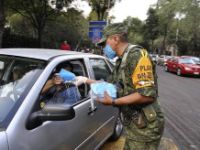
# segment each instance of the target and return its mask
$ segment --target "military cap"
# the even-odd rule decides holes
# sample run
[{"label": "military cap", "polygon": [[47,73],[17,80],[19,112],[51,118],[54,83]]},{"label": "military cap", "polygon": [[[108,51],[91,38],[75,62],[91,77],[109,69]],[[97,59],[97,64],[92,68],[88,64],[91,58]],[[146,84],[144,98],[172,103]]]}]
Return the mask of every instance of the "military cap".
[{"label": "military cap", "polygon": [[127,29],[123,23],[113,23],[115,24],[111,24],[105,27],[103,31],[103,36],[99,42],[96,44],[100,46],[103,45],[105,43],[108,36],[116,34],[127,33]]}]

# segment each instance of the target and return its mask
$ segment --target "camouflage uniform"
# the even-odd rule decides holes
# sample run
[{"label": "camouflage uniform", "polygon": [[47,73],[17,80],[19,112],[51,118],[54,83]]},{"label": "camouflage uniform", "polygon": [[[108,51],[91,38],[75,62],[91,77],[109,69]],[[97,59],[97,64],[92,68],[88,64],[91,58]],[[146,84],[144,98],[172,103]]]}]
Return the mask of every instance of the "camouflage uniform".
[{"label": "camouflage uniform", "polygon": [[[126,140],[125,149],[128,150],[156,150],[158,146],[163,132],[164,124],[164,118],[161,110],[159,105],[157,101],[157,80],[156,82],[157,76],[155,71],[155,67],[153,67],[154,78],[155,82],[153,86],[149,86],[137,89],[136,90],[135,85],[133,85],[132,79],[131,77],[138,62],[141,57],[141,48],[132,48],[129,53],[126,60],[126,65],[124,69],[124,71],[121,66],[123,55],[117,60],[115,68],[113,72],[112,79],[115,84],[117,80],[121,87],[118,91],[119,97],[122,97],[128,94],[130,94],[136,92],[140,93],[141,95],[154,97],[155,101],[151,104],[156,112],[156,118],[154,121],[150,122],[145,118],[146,126],[145,128],[140,129],[136,126],[132,120],[131,116],[132,114],[132,109],[137,109],[138,106],[139,108],[143,107],[147,107],[146,105],[136,106],[126,105],[128,106],[122,106],[121,109],[125,119],[125,128]],[[122,74],[123,70],[125,74],[125,83],[122,78]],[[124,87],[124,83],[125,85],[126,83],[126,90]]]},{"label": "camouflage uniform", "polygon": [[[126,137],[126,141],[125,148],[127,150],[156,150],[160,142],[164,127],[164,117],[159,104],[157,101],[157,76],[155,66],[151,60],[148,54],[145,50],[140,47],[133,47],[129,44],[122,56],[120,56],[116,63],[116,65],[110,80],[113,83],[117,85],[118,89],[118,97],[121,97],[137,92],[142,95],[145,96],[153,97],[154,99],[153,103],[149,104],[133,105],[128,105],[120,106],[121,111],[124,117],[124,125]],[[148,83],[141,86],[136,84],[140,82],[134,82],[135,78],[137,78],[138,74],[135,75],[134,73],[137,68],[136,66],[142,67],[141,58],[145,55],[150,67],[144,67],[145,69],[150,71],[150,75],[152,80],[152,82],[146,80]],[[128,33],[123,24],[118,23],[107,26],[103,33],[104,36],[98,44],[99,45],[105,44],[106,39],[110,35],[125,33]]]}]

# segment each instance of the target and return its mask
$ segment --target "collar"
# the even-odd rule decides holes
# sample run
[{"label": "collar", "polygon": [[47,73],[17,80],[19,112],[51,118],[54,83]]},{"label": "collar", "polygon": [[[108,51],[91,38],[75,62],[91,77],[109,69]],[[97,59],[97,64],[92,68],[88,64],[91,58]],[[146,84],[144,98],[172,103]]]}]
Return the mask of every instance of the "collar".
[{"label": "collar", "polygon": [[123,53],[121,56],[117,56],[120,58],[118,59],[122,59],[124,55],[127,51],[129,47],[131,44],[129,42]]}]

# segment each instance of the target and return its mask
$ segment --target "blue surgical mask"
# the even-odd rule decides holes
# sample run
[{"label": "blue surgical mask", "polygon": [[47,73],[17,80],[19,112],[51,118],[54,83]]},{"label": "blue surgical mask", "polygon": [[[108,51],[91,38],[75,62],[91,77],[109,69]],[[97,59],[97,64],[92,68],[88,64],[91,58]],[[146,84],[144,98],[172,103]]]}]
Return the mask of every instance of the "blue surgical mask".
[{"label": "blue surgical mask", "polygon": [[116,52],[114,51],[113,50],[110,46],[110,45],[107,44],[103,49],[105,55],[110,59],[112,59],[116,57]]}]

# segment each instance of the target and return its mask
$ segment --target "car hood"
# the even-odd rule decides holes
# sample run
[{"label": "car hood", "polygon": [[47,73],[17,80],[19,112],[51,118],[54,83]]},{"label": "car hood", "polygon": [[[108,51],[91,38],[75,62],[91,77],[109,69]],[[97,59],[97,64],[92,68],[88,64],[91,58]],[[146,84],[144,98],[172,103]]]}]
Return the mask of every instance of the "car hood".
[{"label": "car hood", "polygon": [[184,65],[186,67],[198,69],[200,69],[200,65],[194,64],[181,64]]},{"label": "car hood", "polygon": [[0,131],[0,150],[8,150],[7,136],[6,135],[5,131]]}]

